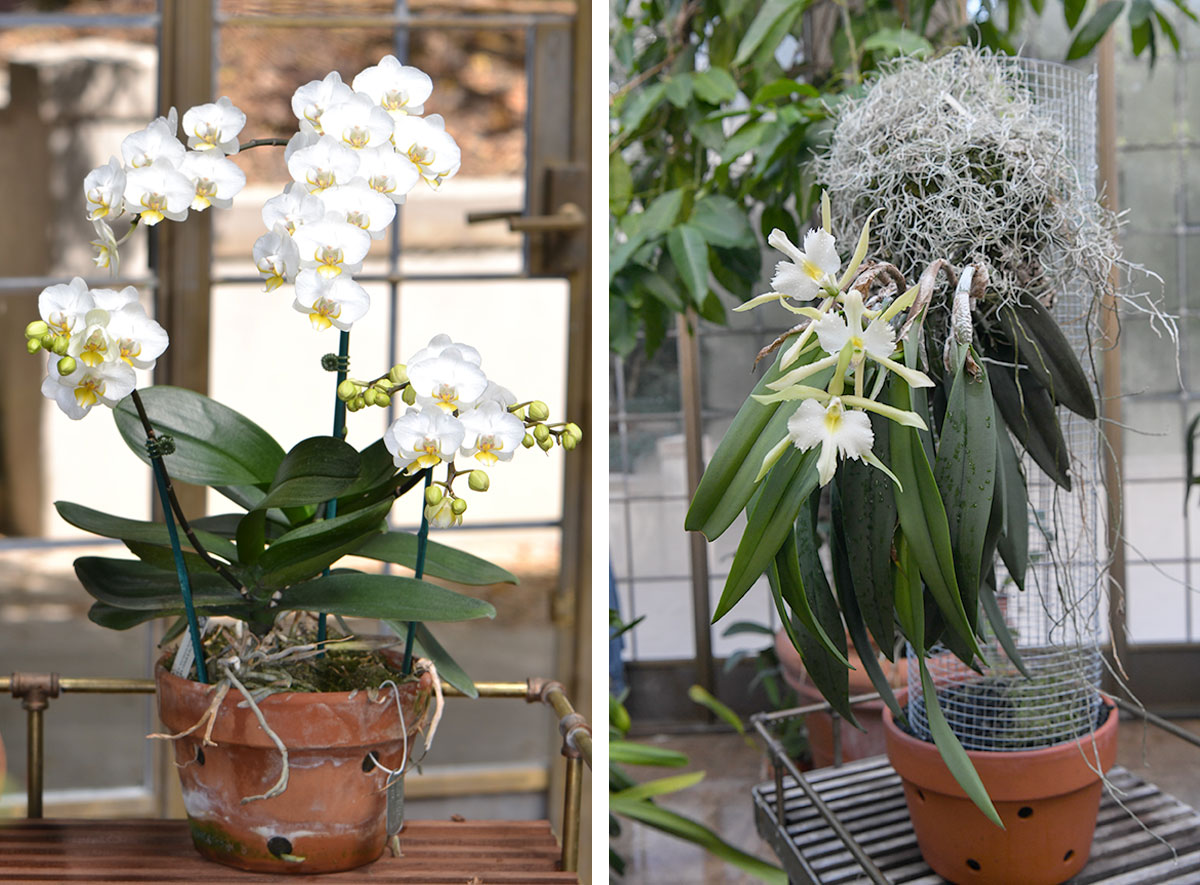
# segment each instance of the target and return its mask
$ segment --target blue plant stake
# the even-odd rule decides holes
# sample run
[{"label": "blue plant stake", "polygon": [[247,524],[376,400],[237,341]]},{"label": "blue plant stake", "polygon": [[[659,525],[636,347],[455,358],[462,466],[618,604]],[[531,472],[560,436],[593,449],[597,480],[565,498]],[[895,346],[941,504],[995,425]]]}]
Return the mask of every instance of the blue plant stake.
[{"label": "blue plant stake", "polygon": [[[336,394],[337,387],[347,378],[349,359],[349,344],[350,334],[348,330],[340,331],[339,346],[339,353],[336,358],[331,359],[331,353],[322,359],[322,366],[328,370],[336,369],[337,373],[335,389],[335,407],[333,427],[333,436],[337,439],[344,439],[346,430],[345,426],[346,404]],[[321,649],[318,656],[324,657],[323,643],[327,640],[327,612],[319,613],[317,641]],[[325,519],[331,519],[337,515],[337,503],[336,498],[326,502]],[[323,573],[328,575],[330,570],[326,568]]]},{"label": "blue plant stake", "polygon": [[[417,558],[415,568],[415,579],[422,580],[428,542],[429,522],[422,505],[422,517],[418,537]],[[402,669],[402,674],[406,676],[411,674],[412,668],[413,650],[417,622],[409,621],[407,629],[405,651]],[[433,476],[432,468],[425,468],[424,490],[430,488]]]}]

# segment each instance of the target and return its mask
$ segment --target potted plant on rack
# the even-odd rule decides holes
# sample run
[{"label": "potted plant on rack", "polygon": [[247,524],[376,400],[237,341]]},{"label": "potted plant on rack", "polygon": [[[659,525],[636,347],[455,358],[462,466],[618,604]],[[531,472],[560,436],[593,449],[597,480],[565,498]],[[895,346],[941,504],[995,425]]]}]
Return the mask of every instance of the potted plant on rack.
[{"label": "potted plant on rack", "polygon": [[[246,180],[229,155],[251,147],[281,145],[292,182],[262,208],[267,231],[254,245],[253,258],[269,292],[294,284],[294,304],[318,330],[338,329],[339,347],[320,361],[332,377],[333,432],[283,447],[249,418],[201,394],[174,387],[142,387],[138,379],[168,347],[167,333],[144,311],[136,289],[89,288],[81,278],[42,291],[39,318],[25,328],[29,353],[47,355],[43,392],[74,420],[101,404],[111,408],[126,444],[151,466],[163,518],[152,522],[123,518],[65,502],[56,505],[63,518],[79,528],[124,542],[137,560],[85,557],[74,563],[80,581],[95,600],[88,616],[102,626],[123,630],[156,618],[174,618],[166,638],[179,644],[157,667],[159,710],[175,752],[195,846],[211,859],[252,871],[313,872],[347,869],[375,860],[401,825],[403,773],[415,763],[418,733],[428,750],[442,710],[441,678],[471,696],[475,686],[426,625],[495,615],[492,605],[430,582],[432,577],[475,586],[516,580],[501,567],[429,540],[429,528],[461,524],[470,494],[488,490],[486,467],[511,459],[521,448],[575,448],[582,434],[574,423],[550,423],[547,405],[518,398],[484,374],[481,351],[439,333],[401,365],[350,368],[350,329],[369,309],[368,293],[355,279],[373,239],[381,239],[407,192],[422,181],[435,188],[459,170],[460,152],[439,116],[420,116],[433,88],[429,76],[388,56],[344,83],[337,72],[298,88],[292,100],[300,130],[290,139],[237,140],[247,118],[226,98],[184,112],[180,137],[175,109],[122,141],[121,156],[88,174],[83,189],[97,236],[97,264],[117,273],[120,245],[140,228],[230,203]],[[345,441],[347,412],[405,406],[380,439],[359,451]],[[212,488],[236,505],[235,512],[188,519],[173,492],[173,480]],[[400,499],[421,505],[418,533],[388,530],[387,517]],[[395,633],[390,639],[355,636],[344,618],[379,619]],[[345,567],[349,555],[412,569],[412,576]]]},{"label": "potted plant on rack", "polygon": [[[964,798],[953,815],[917,834],[927,859],[954,881],[1062,882],[1085,863],[1115,722],[1099,695],[1099,594],[1107,557],[1095,550],[1099,451],[1094,380],[1082,360],[1106,298],[1138,298],[1113,289],[1111,270],[1121,262],[1114,217],[1096,202],[1084,176],[1090,104],[1073,71],[958,49],[933,60],[892,65],[860,98],[840,103],[831,142],[816,164],[823,221],[798,247],[777,229],[768,242],[783,253],[769,291],[738,309],[777,304],[797,315],[798,325],[759,352],[775,361],[732,421],[694,496],[685,526],[714,539],[743,512],[747,519],[714,619],[723,618],[764,574],[783,623],[814,683],[840,716],[855,724],[849,698],[850,645],[898,724],[917,735],[940,764],[937,785]],[[1079,763],[1086,748],[1088,800],[1078,808],[1086,834],[1066,846],[1028,838],[1029,808],[972,763],[974,702],[995,695],[1005,712],[990,721],[1016,723],[1029,737],[1031,711],[1047,697],[1064,709],[1051,736]],[[961,853],[964,821],[974,816],[977,833],[1008,840],[988,858],[1031,853],[1042,878],[1025,878]],[[889,657],[898,636],[909,644],[907,718],[876,660],[871,641]],[[931,830],[960,843],[954,868],[939,866],[925,836]],[[817,512],[826,496],[830,514],[828,561],[818,556]],[[914,815],[925,787],[907,789]],[[980,684],[956,696],[952,686],[972,680]],[[839,246],[858,240],[847,263]],[[1028,740],[998,750],[1028,750]],[[1081,781],[1075,763],[1064,779]]]}]

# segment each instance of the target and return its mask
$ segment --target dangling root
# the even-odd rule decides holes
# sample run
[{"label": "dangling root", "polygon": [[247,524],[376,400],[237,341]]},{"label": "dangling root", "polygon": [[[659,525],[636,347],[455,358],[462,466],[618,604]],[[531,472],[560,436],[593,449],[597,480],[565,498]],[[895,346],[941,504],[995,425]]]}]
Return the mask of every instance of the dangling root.
[{"label": "dangling root", "polygon": [[191,727],[177,734],[154,733],[147,736],[148,739],[178,740],[191,734],[207,723],[207,727],[201,743],[207,746],[216,746],[210,738],[215,724],[216,713],[221,703],[224,699],[230,687],[228,682],[222,681],[218,686],[212,702],[198,721]]},{"label": "dangling root", "polygon": [[243,806],[252,801],[272,798],[281,794],[286,790],[289,777],[288,751],[285,745],[276,733],[269,727],[261,710],[251,694],[227,666],[225,670],[227,680],[242,694],[263,730],[280,751],[282,758],[282,770],[279,778],[273,787],[264,794],[246,797],[240,801]]},{"label": "dangling root", "polygon": [[421,660],[415,669],[419,676],[427,672],[431,674],[435,697],[435,709],[425,739],[425,751],[428,752],[430,748],[444,709],[444,696],[442,691],[441,682],[435,666],[431,660]]}]

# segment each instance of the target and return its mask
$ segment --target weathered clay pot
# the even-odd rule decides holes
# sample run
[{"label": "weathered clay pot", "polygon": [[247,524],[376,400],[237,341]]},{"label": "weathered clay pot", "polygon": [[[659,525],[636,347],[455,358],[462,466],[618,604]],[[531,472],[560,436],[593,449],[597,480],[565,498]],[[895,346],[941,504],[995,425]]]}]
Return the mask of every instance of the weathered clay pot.
[{"label": "weathered clay pot", "polygon": [[[862,731],[844,722],[840,726],[841,762],[847,762],[884,754],[885,746],[882,713],[886,706],[881,699],[855,705],[853,709]],[[824,698],[808,677],[801,658],[784,630],[778,630],[775,637],[775,648],[785,680],[798,694],[801,706],[824,702]],[[835,761],[832,714],[826,712],[814,712],[804,716],[813,768],[831,767]],[[907,658],[901,657],[895,662],[879,661],[899,704],[904,705],[907,699]],[[857,655],[851,648],[846,657],[855,668],[849,672],[850,696],[876,692]]]},{"label": "weathered clay pot", "polygon": [[[394,696],[389,686],[372,699],[366,691],[343,693],[278,693],[258,702],[267,722],[288,748],[289,774],[287,789],[277,797],[241,804],[245,797],[265,794],[276,782],[282,769],[281,755],[237,690],[230,690],[218,710],[209,746],[202,745],[203,728],[172,743],[195,847],[207,858],[245,870],[284,873],[312,873],[352,869],[379,858],[386,844],[386,774],[368,760],[371,753],[388,769],[397,769],[404,760],[404,742]],[[160,719],[173,735],[191,727],[203,716],[214,696],[215,687],[176,677],[160,665],[156,671]],[[428,712],[431,681],[427,673],[420,681],[399,684],[410,749],[417,730]]]},{"label": "weathered clay pot", "polygon": [[957,784],[932,743],[916,739],[897,727],[888,711],[884,715],[889,760],[901,778],[920,850],[931,869],[957,885],[1057,885],[1077,874],[1088,862],[1102,791],[1100,774],[1116,764],[1118,714],[1106,698],[1109,713],[1101,728],[1086,736],[1037,750],[1006,752],[967,751],[1006,829],[999,829],[980,812]]}]

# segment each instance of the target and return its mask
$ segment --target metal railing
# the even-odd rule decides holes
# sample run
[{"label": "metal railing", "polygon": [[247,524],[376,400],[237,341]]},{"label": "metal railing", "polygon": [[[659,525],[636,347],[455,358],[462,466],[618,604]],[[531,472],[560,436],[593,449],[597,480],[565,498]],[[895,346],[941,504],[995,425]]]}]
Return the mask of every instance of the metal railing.
[{"label": "metal railing", "polygon": [[[543,703],[555,713],[563,740],[562,753],[566,760],[561,841],[561,860],[563,871],[578,871],[582,808],[583,766],[592,767],[592,740],[590,727],[582,714],[576,712],[560,682],[532,676],[524,682],[479,682],[476,686],[480,698],[522,699],[529,703]],[[44,772],[45,766],[43,715],[51,700],[67,693],[94,694],[154,694],[155,680],[146,678],[63,677],[56,673],[18,673],[0,677],[0,691],[20,700],[27,717],[27,818],[36,819],[43,817]],[[441,689],[447,697],[465,697],[464,693],[444,682]]]}]

